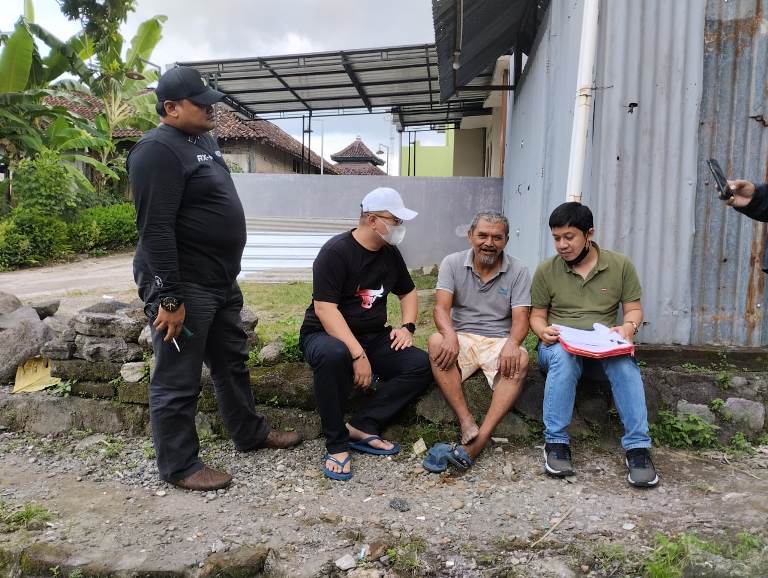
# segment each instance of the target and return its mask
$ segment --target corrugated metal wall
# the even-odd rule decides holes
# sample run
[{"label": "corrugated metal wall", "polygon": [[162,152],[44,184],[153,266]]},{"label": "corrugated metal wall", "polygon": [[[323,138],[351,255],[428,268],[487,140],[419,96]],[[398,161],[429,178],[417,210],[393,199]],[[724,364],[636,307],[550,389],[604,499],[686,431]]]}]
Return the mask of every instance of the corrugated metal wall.
[{"label": "corrugated metal wall", "polygon": [[[765,317],[764,275],[758,271],[765,237],[764,228],[724,207],[714,197],[704,162],[710,156],[719,157],[729,173],[764,182],[768,148],[766,70],[768,64],[766,11],[768,0],[602,0],[600,4],[598,55],[596,64],[593,124],[590,128],[583,201],[595,211],[597,242],[631,256],[643,281],[646,325],[641,335],[643,342],[754,345],[768,342]],[[564,199],[583,1],[552,2],[524,76],[511,100],[503,205],[511,220],[513,237],[509,248],[530,266],[554,253],[546,224],[549,212]]]},{"label": "corrugated metal wall", "polygon": [[691,338],[694,343],[761,345],[768,343],[765,315],[765,275],[760,269],[765,243],[765,226],[724,207],[714,196],[705,164],[707,158],[716,157],[729,175],[742,176],[756,182],[766,182],[766,159],[768,155],[767,101],[768,35],[766,17],[768,6],[767,0],[743,0],[735,1],[709,0],[707,4],[704,45],[704,87],[699,135],[698,184],[696,195],[696,226],[691,283],[693,320]]},{"label": "corrugated metal wall", "polygon": [[694,199],[696,186],[697,138],[701,93],[704,10],[704,0],[642,0],[604,0],[600,3],[598,53],[595,75],[594,137],[588,152],[588,173],[585,177],[583,201],[593,209],[597,239],[606,247],[628,255],[637,267],[643,286],[644,325],[641,338],[644,342],[688,343],[690,333],[690,295],[691,259],[694,230]]},{"label": "corrugated metal wall", "polygon": [[510,240],[507,251],[523,260],[533,273],[538,263],[551,252],[550,234],[546,226],[547,218],[553,207],[565,200],[565,190],[575,90],[582,9],[582,0],[561,0],[552,3],[542,24],[527,66],[509,104],[503,191],[503,208],[510,222]]}]

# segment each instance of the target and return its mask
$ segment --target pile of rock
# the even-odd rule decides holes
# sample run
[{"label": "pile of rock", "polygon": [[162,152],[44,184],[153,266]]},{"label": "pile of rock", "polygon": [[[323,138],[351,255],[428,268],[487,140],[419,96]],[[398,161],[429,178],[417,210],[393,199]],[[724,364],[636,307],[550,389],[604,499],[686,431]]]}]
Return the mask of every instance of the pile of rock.
[{"label": "pile of rock", "polygon": [[16,296],[0,291],[0,384],[12,383],[15,378],[17,367],[33,357],[39,355],[42,347],[48,341],[59,331],[63,329],[63,325],[60,320],[54,317],[59,305],[59,301],[49,301],[25,307]]}]

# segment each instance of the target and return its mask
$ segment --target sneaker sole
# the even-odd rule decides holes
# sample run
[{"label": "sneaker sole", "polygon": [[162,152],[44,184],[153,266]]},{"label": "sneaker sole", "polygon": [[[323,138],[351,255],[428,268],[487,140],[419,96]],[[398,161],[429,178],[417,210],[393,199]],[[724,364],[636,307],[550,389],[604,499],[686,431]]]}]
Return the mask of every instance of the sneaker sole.
[{"label": "sneaker sole", "polygon": [[[647,482],[637,482],[631,479],[631,474],[627,474],[627,480],[629,484],[635,487],[648,488],[656,486],[660,480],[657,474],[654,479]],[[629,468],[628,462],[625,458],[625,465]]]},{"label": "sneaker sole", "polygon": [[546,456],[546,451],[544,451],[544,461],[545,473],[553,477],[561,478],[575,475],[574,470],[555,470],[550,467],[547,461]]}]

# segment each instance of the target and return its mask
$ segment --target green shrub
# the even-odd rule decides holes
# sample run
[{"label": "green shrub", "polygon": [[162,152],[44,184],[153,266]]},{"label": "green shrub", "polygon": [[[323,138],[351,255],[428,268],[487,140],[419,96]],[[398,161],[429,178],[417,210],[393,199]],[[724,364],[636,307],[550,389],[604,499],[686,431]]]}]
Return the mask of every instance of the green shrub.
[{"label": "green shrub", "polygon": [[110,250],[127,247],[134,246],[138,238],[135,220],[135,209],[132,203],[123,203],[119,204],[93,207],[82,211],[75,221],[69,226],[69,237],[72,248],[75,252],[84,252]]},{"label": "green shrub", "polygon": [[655,443],[672,447],[685,448],[709,448],[717,445],[717,439],[715,433],[718,427],[702,420],[699,416],[690,414],[679,416],[669,411],[662,410],[658,413],[658,421],[650,426],[651,434]]},{"label": "green shrub", "polygon": [[283,335],[282,337],[281,358],[285,361],[302,361],[303,357],[299,345],[299,332],[291,332]]},{"label": "green shrub", "polygon": [[31,158],[21,159],[14,172],[13,183],[13,196],[17,207],[31,210],[39,213],[69,220],[76,214],[77,210],[92,201],[92,194],[80,187],[56,151],[46,150]]},{"label": "green shrub", "polygon": [[26,208],[17,207],[6,220],[0,223],[0,269],[12,269],[17,267],[34,265],[56,259],[70,252],[70,248],[67,237],[67,224],[55,217],[42,214],[37,211]]}]

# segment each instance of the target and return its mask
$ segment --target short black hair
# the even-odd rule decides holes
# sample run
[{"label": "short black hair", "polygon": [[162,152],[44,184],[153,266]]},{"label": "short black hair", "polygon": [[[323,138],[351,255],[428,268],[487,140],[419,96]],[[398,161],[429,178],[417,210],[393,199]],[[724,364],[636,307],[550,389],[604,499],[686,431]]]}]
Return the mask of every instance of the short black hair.
[{"label": "short black hair", "polygon": [[589,230],[593,228],[593,215],[591,211],[587,206],[577,202],[567,202],[558,206],[551,214],[549,218],[549,229],[572,226],[577,228],[586,234]]}]

